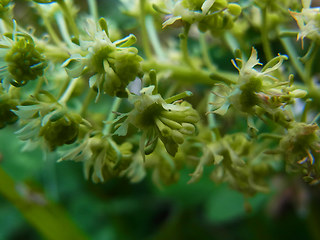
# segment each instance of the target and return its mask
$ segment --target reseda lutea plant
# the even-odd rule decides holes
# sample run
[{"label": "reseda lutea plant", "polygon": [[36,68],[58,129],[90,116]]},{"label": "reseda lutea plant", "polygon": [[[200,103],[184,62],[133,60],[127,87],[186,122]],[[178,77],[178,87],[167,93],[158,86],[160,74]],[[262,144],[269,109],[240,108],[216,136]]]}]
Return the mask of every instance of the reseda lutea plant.
[{"label": "reseda lutea plant", "polygon": [[[319,40],[320,32],[318,21],[320,14],[319,8],[308,1],[297,2],[293,0],[271,1],[186,0],[120,1],[120,8],[124,16],[133,20],[121,26],[108,16],[98,19],[96,1],[88,1],[90,15],[78,10],[73,0],[41,1],[26,1],[32,12],[42,19],[37,26],[22,22],[14,13],[14,1],[0,1],[1,34],[0,47],[1,64],[0,127],[13,128],[19,139],[25,142],[23,151],[40,148],[45,152],[56,152],[58,161],[71,160],[84,163],[85,176],[95,182],[104,182],[111,178],[127,176],[132,182],[142,181],[148,171],[152,171],[152,179],[157,186],[172,184],[179,180],[179,172],[186,167],[190,173],[190,184],[200,179],[205,169],[211,169],[211,179],[218,183],[225,182],[246,196],[251,196],[258,192],[267,192],[269,188],[268,180],[276,174],[295,174],[311,184],[317,184],[320,180],[320,133],[318,124],[320,93],[317,68],[313,66],[318,59]],[[40,26],[46,32],[33,31]],[[263,65],[258,58],[258,54],[263,60]],[[304,56],[298,57],[302,52],[306,52]]]}]

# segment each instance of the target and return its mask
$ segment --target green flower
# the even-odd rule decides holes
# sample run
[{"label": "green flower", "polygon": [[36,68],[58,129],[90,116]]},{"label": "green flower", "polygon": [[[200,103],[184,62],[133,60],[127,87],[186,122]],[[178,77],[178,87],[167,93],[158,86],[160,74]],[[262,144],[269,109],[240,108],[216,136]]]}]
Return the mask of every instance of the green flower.
[{"label": "green flower", "polygon": [[268,186],[264,178],[273,170],[269,163],[255,152],[254,151],[257,146],[252,142],[248,140],[245,134],[241,133],[232,134],[226,135],[218,141],[214,141],[214,139],[203,139],[204,147],[203,154],[198,161],[198,165],[195,170],[191,175],[190,183],[197,181],[202,176],[204,168],[209,165],[215,165],[214,170],[211,172],[210,177],[215,183],[221,183],[226,182],[233,188],[249,196],[251,196],[258,192],[268,192]]},{"label": "green flower", "polygon": [[162,12],[167,13],[169,17],[163,24],[163,28],[164,27],[168,26],[180,21],[190,23],[188,24],[198,23],[198,26],[201,31],[205,31],[209,30],[213,32],[225,29],[229,29],[233,26],[233,22],[234,18],[241,14],[241,7],[237,4],[230,4],[225,0],[182,0],[180,1],[172,1],[167,2],[167,7],[168,8],[164,9],[156,5],[155,8]]},{"label": "green flower", "polygon": [[131,151],[132,145],[129,143],[125,143],[118,145],[109,137],[103,136],[99,134],[92,136],[88,134],[78,146],[70,150],[66,151],[63,155],[58,161],[69,160],[79,161],[84,163],[84,171],[86,179],[89,179],[91,175],[92,181],[96,183],[100,182],[104,182],[112,178],[116,177],[123,176],[129,168],[131,164],[131,158],[132,154]]},{"label": "green flower", "polygon": [[80,130],[81,124],[88,126],[90,125],[78,114],[71,112],[61,105],[55,102],[35,102],[30,105],[17,106],[18,110],[14,112],[19,116],[23,127],[16,132],[21,140],[27,141],[25,148],[27,149],[29,145],[40,145],[44,144],[45,148],[51,151],[55,150],[56,148],[65,144],[71,144],[77,140]]},{"label": "green flower", "polygon": [[[296,167],[299,165],[304,165],[307,169],[311,170],[312,168],[319,168],[320,165],[319,159],[320,157],[320,135],[319,126],[316,124],[310,124],[299,122],[294,122],[290,124],[287,134],[281,139],[280,143],[280,147],[281,151],[285,154],[286,158],[288,164]],[[320,173],[317,169],[317,174],[320,179]]]},{"label": "green flower", "polygon": [[40,76],[42,76],[47,65],[46,59],[42,54],[40,49],[38,49],[30,35],[23,33],[15,33],[12,35],[13,39],[2,35],[2,39],[0,42],[0,56],[2,60],[0,62],[0,76],[2,80],[2,84],[4,88],[8,90],[10,84],[16,87],[21,87],[28,83],[28,81],[37,79]]},{"label": "green flower", "polygon": [[253,114],[257,114],[257,108],[262,109],[272,114],[277,112],[280,107],[284,107],[288,104],[293,103],[294,98],[303,98],[308,93],[304,90],[296,89],[290,81],[282,82],[274,76],[272,74],[280,68],[283,62],[288,57],[285,55],[279,55],[271,60],[260,70],[256,70],[255,66],[262,65],[257,57],[257,52],[253,47],[250,58],[246,61],[238,58],[232,62],[239,72],[239,76],[237,84],[230,87],[218,84],[214,92],[216,96],[216,102],[211,103],[216,108],[213,112],[221,115],[225,114],[231,105],[242,112]]},{"label": "green flower", "polygon": [[59,146],[66,144],[70,144],[74,143],[77,139],[79,132],[79,126],[82,120],[81,116],[77,114],[67,113],[63,111],[56,110],[51,113],[45,118],[44,118],[42,122],[42,126],[39,133],[39,136],[43,136],[46,143],[51,151],[55,150]]},{"label": "green flower", "polygon": [[126,117],[126,119],[116,131],[115,134],[122,136],[126,134],[129,123],[133,125],[144,132],[141,139],[140,146],[144,153],[148,154],[152,153],[155,148],[159,138],[164,144],[167,151],[170,155],[174,156],[178,150],[178,146],[184,142],[185,135],[193,135],[195,131],[195,127],[194,124],[199,121],[199,114],[192,108],[190,104],[186,102],[169,104],[158,94],[153,94],[154,86],[141,89],[140,95],[129,94],[129,101],[134,105],[134,109],[130,112],[119,117],[121,118]]},{"label": "green flower", "polygon": [[319,7],[311,8],[311,0],[301,0],[303,7],[301,12],[295,12],[289,11],[292,16],[296,21],[300,30],[300,32],[297,36],[297,40],[302,38],[302,45],[303,43],[303,39],[306,37],[310,39],[319,41],[320,37],[320,9]]},{"label": "green flower", "polygon": [[80,39],[80,48],[83,54],[73,54],[63,65],[71,77],[75,78],[81,76],[89,79],[89,86],[98,91],[97,99],[101,92],[106,93],[112,96],[127,97],[125,89],[129,83],[135,79],[141,72],[140,65],[142,59],[138,54],[138,50],[135,48],[130,46],[135,43],[136,39],[134,35],[130,35],[123,39],[113,42],[109,38],[107,30],[107,26],[104,20],[100,20],[101,27],[96,27],[94,23],[88,20],[89,25],[87,31],[87,39]]}]

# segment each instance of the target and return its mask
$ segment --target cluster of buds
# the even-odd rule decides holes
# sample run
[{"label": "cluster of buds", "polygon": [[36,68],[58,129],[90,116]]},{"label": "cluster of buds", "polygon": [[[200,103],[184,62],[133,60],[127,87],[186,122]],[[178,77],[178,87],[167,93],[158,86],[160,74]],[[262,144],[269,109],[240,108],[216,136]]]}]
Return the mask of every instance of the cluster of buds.
[{"label": "cluster of buds", "polygon": [[238,58],[232,62],[239,72],[239,76],[237,84],[229,88],[226,86],[218,86],[217,92],[214,92],[218,98],[217,102],[212,103],[216,108],[213,112],[222,115],[226,113],[230,105],[234,107],[238,110],[245,113],[258,115],[265,112],[273,116],[284,114],[280,107],[284,107],[289,104],[293,103],[295,98],[301,98],[305,97],[307,93],[305,90],[297,89],[292,85],[292,79],[290,75],[289,81],[282,81],[270,74],[278,71],[283,61],[287,59],[286,55],[279,55],[271,60],[259,71],[253,68],[258,65],[262,65],[257,57],[257,52],[253,47],[250,58],[246,61]]},{"label": "cluster of buds", "polygon": [[1,53],[0,51],[1,56],[4,60],[2,67],[1,65],[0,75],[4,89],[8,89],[10,84],[16,87],[20,87],[26,85],[30,80],[34,80],[43,75],[44,70],[47,66],[47,62],[44,55],[42,54],[42,50],[37,47],[30,35],[23,33],[16,33],[8,35],[12,36],[12,40],[9,36],[2,36],[1,45]]},{"label": "cluster of buds", "polygon": [[218,141],[213,141],[213,139],[202,139],[205,144],[203,155],[198,161],[198,165],[195,170],[191,175],[190,183],[197,181],[202,176],[204,167],[210,165],[214,165],[215,167],[210,176],[213,181],[219,183],[226,182],[233,188],[248,196],[251,196],[258,192],[268,192],[268,186],[265,179],[271,172],[272,170],[271,164],[260,156],[257,156],[254,143],[247,138],[245,134],[241,133],[235,133],[226,135]]},{"label": "cluster of buds", "polygon": [[123,39],[113,42],[110,40],[106,21],[102,18],[99,22],[101,26],[97,27],[92,21],[88,20],[89,25],[87,30],[88,38],[80,39],[80,46],[76,47],[81,53],[72,54],[71,57],[63,64],[71,78],[76,78],[81,77],[88,78],[90,87],[98,91],[98,97],[100,93],[106,93],[111,96],[123,97],[127,97],[127,94],[125,90],[129,82],[133,81],[140,73],[140,63],[142,59],[138,54],[138,50],[134,47],[130,46],[135,43],[136,39],[134,35],[130,35]]},{"label": "cluster of buds", "polygon": [[132,148],[132,144],[126,142],[120,145],[116,143],[109,137],[104,136],[100,134],[87,134],[80,144],[76,147],[69,150],[63,154],[59,161],[68,160],[79,161],[84,163],[84,170],[86,179],[89,179],[91,175],[92,181],[96,183],[100,182],[104,182],[114,177],[122,176],[129,167],[131,163],[132,154],[131,150]]},{"label": "cluster of buds", "polygon": [[232,28],[233,24],[235,18],[239,16],[241,12],[241,8],[238,4],[230,3],[226,0],[195,0],[182,0],[180,1],[175,1],[172,4],[166,3],[165,8],[160,7],[163,5],[154,5],[157,10],[170,16],[163,24],[163,27],[174,24],[178,22],[186,23],[190,24],[197,23],[200,30],[205,31],[209,30],[212,32],[216,32],[218,31]]},{"label": "cluster of buds", "polygon": [[[46,147],[49,151],[54,151],[56,148],[65,144],[70,144],[76,141],[80,132],[81,126],[80,124],[89,125],[79,114],[68,111],[63,106],[56,102],[31,101],[23,103],[21,106],[17,106],[18,110],[13,112],[18,116],[23,127],[16,132],[21,140],[28,141],[29,145],[33,143],[41,143],[41,138],[42,136]],[[28,144],[24,147],[28,150]]]},{"label": "cluster of buds", "polygon": [[300,30],[299,34],[297,35],[297,39],[302,39],[302,40],[306,37],[313,40],[318,41],[319,41],[320,37],[320,9],[319,7],[311,8],[311,0],[302,0],[302,4],[303,8],[302,8],[301,12],[297,12],[289,11],[292,16],[296,21]]},{"label": "cluster of buds", "polygon": [[155,94],[154,90],[156,86],[152,86],[145,88],[140,91],[140,95],[129,95],[129,99],[135,106],[132,111],[119,117],[127,117],[127,118],[116,131],[115,134],[122,135],[126,135],[129,122],[137,128],[143,131],[143,135],[141,139],[140,147],[144,149],[144,154],[149,154],[153,152],[157,144],[159,138],[163,143],[168,153],[173,156],[175,155],[178,149],[178,145],[183,143],[185,135],[190,135],[194,134],[195,130],[194,124],[199,121],[199,116],[196,110],[194,110],[188,102],[181,102],[171,103],[170,98],[166,101],[162,98],[160,94]]},{"label": "cluster of buds", "polygon": [[301,172],[306,175],[304,179],[312,184],[318,183],[320,180],[320,135],[319,126],[316,124],[310,124],[298,122],[291,123],[287,133],[280,141],[280,150],[285,156],[287,162],[287,166],[292,170]]}]

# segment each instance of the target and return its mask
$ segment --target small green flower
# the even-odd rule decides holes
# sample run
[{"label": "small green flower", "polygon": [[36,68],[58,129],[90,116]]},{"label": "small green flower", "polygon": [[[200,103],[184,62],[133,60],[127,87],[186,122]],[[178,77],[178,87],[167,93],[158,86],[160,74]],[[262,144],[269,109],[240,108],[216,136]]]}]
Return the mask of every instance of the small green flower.
[{"label": "small green flower", "polygon": [[30,35],[23,33],[13,33],[13,39],[3,36],[1,37],[3,38],[0,43],[0,55],[3,60],[0,63],[0,76],[2,80],[3,87],[8,90],[10,84],[16,87],[21,87],[28,83],[28,81],[37,79],[40,76],[42,76],[47,65],[47,62],[40,49],[38,49]]},{"label": "small green flower", "polygon": [[95,134],[93,137],[88,134],[86,136],[78,146],[66,151],[63,155],[58,161],[69,160],[79,161],[84,163],[84,168],[85,178],[88,179],[91,177],[92,181],[96,183],[100,182],[104,182],[112,178],[122,176],[129,170],[132,161],[131,160],[132,152],[131,154],[132,145],[126,142],[120,145],[116,144],[110,137],[103,136],[100,134]]},{"label": "small green flower", "polygon": [[292,163],[297,163],[301,164],[307,162],[312,165],[319,159],[315,159],[313,153],[318,153],[320,150],[320,135],[319,126],[316,124],[310,124],[298,122],[291,123],[287,134],[281,139],[280,143],[280,147],[288,157],[288,161]]},{"label": "small green flower", "polygon": [[50,114],[50,118],[44,118],[48,121],[42,121],[42,126],[40,129],[39,136],[43,136],[47,145],[52,152],[54,150],[59,146],[66,144],[70,144],[74,143],[77,139],[79,133],[79,129],[82,118],[77,114],[67,113],[63,111],[57,111],[57,110]]},{"label": "small green flower", "polygon": [[74,78],[82,76],[89,79],[89,86],[98,91],[97,99],[101,92],[106,93],[112,96],[127,97],[125,89],[129,83],[134,80],[141,71],[140,63],[142,59],[138,54],[138,50],[135,48],[130,46],[135,43],[136,39],[134,35],[130,35],[123,39],[113,42],[109,38],[106,22],[104,20],[100,20],[101,27],[96,27],[94,23],[88,20],[89,25],[87,32],[88,34],[87,39],[80,39],[80,47],[83,53],[84,54],[74,54],[63,64],[70,76]]},{"label": "small green flower", "polygon": [[156,6],[156,8],[168,14],[169,18],[163,23],[163,27],[168,26],[180,21],[185,22],[189,24],[198,23],[198,26],[201,31],[205,31],[209,30],[212,32],[216,32],[225,29],[230,29],[233,25],[234,18],[240,15],[241,11],[241,8],[238,4],[228,3],[227,0],[182,0],[180,1],[175,1],[167,2],[167,9]]},{"label": "small green flower", "polygon": [[319,41],[320,39],[320,9],[319,7],[311,8],[311,0],[301,0],[302,4],[303,8],[302,8],[301,12],[294,12],[290,11],[290,13],[297,23],[299,28],[300,28],[300,32],[297,36],[297,40],[301,39],[303,45],[303,39],[306,37],[313,40]]},{"label": "small green flower", "polygon": [[17,106],[18,110],[13,112],[18,116],[23,127],[16,132],[21,140],[26,141],[35,145],[44,144],[45,148],[51,151],[55,150],[56,148],[65,144],[70,144],[76,141],[80,133],[81,125],[90,126],[80,115],[69,110],[64,106],[61,105],[54,101],[52,102],[35,101],[28,104],[27,102],[25,105]]},{"label": "small green flower", "polygon": [[250,58],[246,61],[238,58],[232,62],[239,72],[238,83],[230,87],[218,84],[214,93],[217,97],[217,101],[211,104],[217,108],[212,112],[222,115],[226,113],[230,105],[232,105],[237,109],[243,112],[256,115],[258,106],[268,112],[273,114],[277,112],[280,107],[284,107],[294,101],[294,98],[303,98],[308,93],[304,90],[296,89],[290,81],[281,81],[274,76],[272,74],[280,68],[283,62],[288,57],[285,55],[279,55],[271,60],[260,70],[255,69],[255,66],[262,65],[257,57],[257,52],[253,47]]},{"label": "small green flower", "polygon": [[143,151],[146,155],[152,153],[156,146],[159,137],[162,142],[163,142],[167,151],[170,155],[174,156],[178,150],[178,146],[184,142],[185,135],[193,135],[195,131],[195,126],[193,125],[199,121],[199,116],[196,110],[193,109],[190,104],[186,102],[170,104],[165,101],[159,94],[153,94],[154,88],[153,84],[151,87],[143,88],[140,92],[141,95],[137,95],[129,94],[129,101],[134,104],[134,109],[130,112],[119,117],[127,117],[127,118],[116,131],[115,134],[120,135],[126,135],[129,123],[133,125],[144,132],[141,139],[141,147],[145,150]]}]

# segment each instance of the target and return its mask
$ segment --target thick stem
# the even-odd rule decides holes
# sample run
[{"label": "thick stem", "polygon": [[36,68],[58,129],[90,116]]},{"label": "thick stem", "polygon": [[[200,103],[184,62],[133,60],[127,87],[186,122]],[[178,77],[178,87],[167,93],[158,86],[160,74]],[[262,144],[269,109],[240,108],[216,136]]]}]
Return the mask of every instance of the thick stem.
[{"label": "thick stem", "polygon": [[17,183],[0,167],[0,182],[6,184],[0,184],[0,194],[2,195],[17,208],[29,223],[42,235],[44,239],[54,240],[57,239],[62,240],[77,239],[81,240],[88,239],[81,230],[80,231],[62,208],[46,199],[44,195],[34,190],[26,184],[22,183]]},{"label": "thick stem", "polygon": [[187,83],[192,84],[203,84],[207,85],[212,86],[217,83],[224,83],[228,85],[236,83],[239,75],[228,72],[217,71],[213,73],[203,70],[194,70],[187,66],[180,66],[168,63],[160,63],[153,61],[144,61],[142,64],[143,71],[147,72],[154,68],[157,72],[164,71],[171,71],[171,76],[174,80],[179,81],[185,84]]}]

